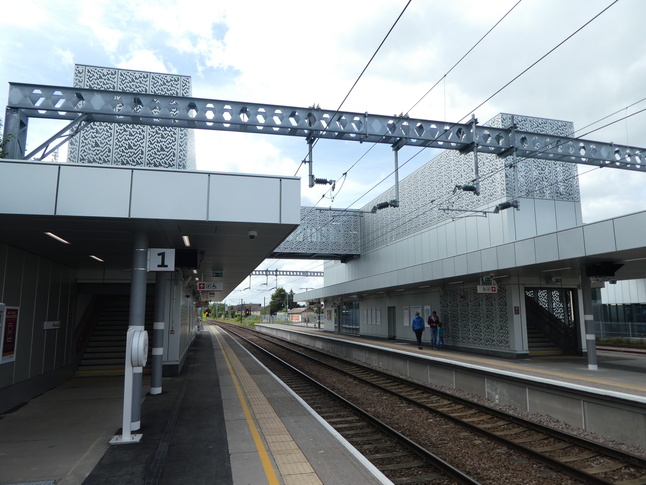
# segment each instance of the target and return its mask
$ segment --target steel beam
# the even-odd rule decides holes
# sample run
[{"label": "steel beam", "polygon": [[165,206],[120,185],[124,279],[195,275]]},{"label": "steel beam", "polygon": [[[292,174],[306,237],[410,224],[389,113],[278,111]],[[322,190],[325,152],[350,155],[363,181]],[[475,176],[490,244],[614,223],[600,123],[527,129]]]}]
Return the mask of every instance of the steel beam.
[{"label": "steel beam", "polygon": [[487,153],[505,156],[516,150],[516,156],[639,171],[646,171],[646,149],[610,143],[534,133],[502,128],[410,118],[406,116],[387,116],[321,109],[317,107],[309,108],[149,94],[15,83],[10,83],[8,109],[18,110],[28,117],[74,120],[83,114],[90,121],[161,126],[317,138],[458,150],[473,149],[480,153]]}]

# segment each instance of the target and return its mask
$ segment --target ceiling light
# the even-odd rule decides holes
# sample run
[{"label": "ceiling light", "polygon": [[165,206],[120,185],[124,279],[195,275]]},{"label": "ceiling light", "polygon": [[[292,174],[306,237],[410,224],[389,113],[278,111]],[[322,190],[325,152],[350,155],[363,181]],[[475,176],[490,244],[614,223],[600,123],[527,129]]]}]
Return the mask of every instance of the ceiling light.
[{"label": "ceiling light", "polygon": [[197,274],[197,270],[195,269],[193,269],[193,273],[196,274]]},{"label": "ceiling light", "polygon": [[184,244],[186,247],[190,247],[191,246],[190,241],[188,236],[184,235],[183,237],[182,235],[182,239],[184,243]]},{"label": "ceiling light", "polygon": [[551,269],[543,270],[540,272],[548,272],[559,271],[568,270],[572,268],[570,267],[563,267],[559,268],[555,268]]},{"label": "ceiling light", "polygon": [[89,257],[99,262],[105,262],[104,260],[94,255],[90,255]]},{"label": "ceiling light", "polygon": [[404,291],[405,289],[406,288],[402,288],[394,290],[397,292]]},{"label": "ceiling light", "polygon": [[45,232],[45,234],[54,239],[62,243],[66,244],[70,244],[69,242],[62,238],[50,232]]},{"label": "ceiling light", "polygon": [[464,282],[461,279],[460,281],[455,281],[447,283],[450,285],[456,284],[460,284]]},{"label": "ceiling light", "polygon": [[425,285],[418,287],[421,289],[425,288],[429,288],[431,286],[429,285]]}]

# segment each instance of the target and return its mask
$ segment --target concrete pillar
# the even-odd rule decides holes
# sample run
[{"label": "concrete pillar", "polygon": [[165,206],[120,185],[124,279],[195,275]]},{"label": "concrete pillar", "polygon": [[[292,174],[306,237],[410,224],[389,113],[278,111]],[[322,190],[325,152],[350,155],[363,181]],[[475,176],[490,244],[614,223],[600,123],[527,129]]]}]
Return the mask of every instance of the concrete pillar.
[{"label": "concrete pillar", "polygon": [[[146,289],[147,279],[147,265],[148,235],[143,232],[137,232],[134,236],[134,242],[130,300],[129,327],[136,330],[145,331],[145,326]],[[143,367],[133,367],[132,411],[131,420],[131,431],[139,430],[141,425],[141,404]]]},{"label": "concrete pillar", "polygon": [[582,288],[583,309],[584,319],[587,354],[588,369],[593,370],[598,370],[598,366],[596,348],[595,330],[594,325],[594,318],[592,302],[592,291],[590,278],[583,271],[581,276]]},{"label": "concrete pillar", "polygon": [[152,395],[162,394],[162,366],[164,338],[165,316],[166,292],[166,282],[168,273],[159,272],[156,274],[155,297],[154,321],[151,353],[152,365],[152,369],[150,393]]}]

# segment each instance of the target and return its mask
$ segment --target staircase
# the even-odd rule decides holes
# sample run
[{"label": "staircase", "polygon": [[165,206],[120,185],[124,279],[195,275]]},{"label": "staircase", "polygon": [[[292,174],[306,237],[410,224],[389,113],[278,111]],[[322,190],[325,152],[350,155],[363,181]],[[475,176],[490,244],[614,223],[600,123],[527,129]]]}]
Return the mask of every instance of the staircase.
[{"label": "staircase", "polygon": [[[130,298],[126,296],[115,296],[106,301],[98,317],[84,353],[76,372],[76,376],[108,376],[123,375],[125,366],[126,336],[129,324],[129,312]],[[145,328],[151,337],[152,323],[152,300],[146,304],[146,317]]]},{"label": "staircase", "polygon": [[527,323],[528,343],[528,349],[530,356],[555,355],[562,355],[563,351],[552,342],[547,336],[528,321]]}]

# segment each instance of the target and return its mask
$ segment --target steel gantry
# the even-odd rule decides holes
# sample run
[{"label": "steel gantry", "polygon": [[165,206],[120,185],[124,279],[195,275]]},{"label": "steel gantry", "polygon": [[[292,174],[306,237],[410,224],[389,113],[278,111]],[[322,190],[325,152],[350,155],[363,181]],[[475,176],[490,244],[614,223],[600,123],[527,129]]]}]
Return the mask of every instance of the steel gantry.
[{"label": "steel gantry", "polygon": [[[520,131],[513,127],[499,128],[478,125],[472,121],[464,124],[411,118],[405,115],[389,116],[322,109],[318,107],[298,107],[174,96],[15,83],[10,83],[4,133],[5,137],[7,158],[22,159],[31,158],[40,153],[48,153],[66,141],[89,122],[105,122],[293,136],[309,139],[315,138],[389,144],[396,150],[404,146],[427,147],[487,153],[505,156],[515,152],[516,156],[638,171],[646,171],[645,148],[595,141]],[[25,153],[28,118],[68,119],[71,123],[29,154]]]}]

